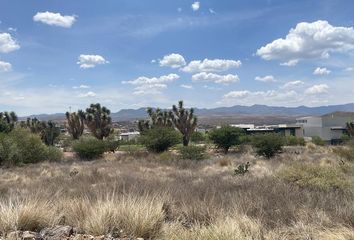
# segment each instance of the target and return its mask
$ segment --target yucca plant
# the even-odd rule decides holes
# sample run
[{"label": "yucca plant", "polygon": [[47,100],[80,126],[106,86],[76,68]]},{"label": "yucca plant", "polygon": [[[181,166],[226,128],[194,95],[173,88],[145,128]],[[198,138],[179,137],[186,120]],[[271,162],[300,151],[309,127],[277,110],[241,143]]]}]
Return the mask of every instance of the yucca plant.
[{"label": "yucca plant", "polygon": [[11,111],[13,112],[0,112],[0,132],[7,133],[8,133],[13,130],[18,119],[18,118],[15,112]]},{"label": "yucca plant", "polygon": [[138,127],[140,132],[144,132],[145,130],[150,129],[153,127],[172,127],[173,125],[173,123],[171,117],[171,112],[160,110],[162,109],[158,108],[155,110],[152,108],[147,108],[147,112],[149,116],[149,119],[147,120],[140,120],[138,123]]},{"label": "yucca plant", "polygon": [[87,126],[95,137],[102,140],[103,139],[109,136],[113,131],[112,124],[112,120],[110,116],[110,110],[107,108],[98,103],[96,104],[91,104],[89,108],[86,109],[85,116],[85,122]]},{"label": "yucca plant", "polygon": [[192,108],[188,110],[184,108],[183,103],[183,101],[179,101],[178,105],[179,106],[173,105],[171,114],[170,115],[173,123],[176,128],[180,131],[183,136],[183,144],[184,146],[188,146],[192,133],[194,132],[197,126],[197,118],[194,114],[194,109]]},{"label": "yucca plant", "polygon": [[85,120],[85,113],[81,110],[77,111],[79,112],[74,112],[72,113],[66,112],[67,126],[68,131],[72,136],[75,139],[79,139],[81,135],[82,136],[85,126],[84,122]]}]

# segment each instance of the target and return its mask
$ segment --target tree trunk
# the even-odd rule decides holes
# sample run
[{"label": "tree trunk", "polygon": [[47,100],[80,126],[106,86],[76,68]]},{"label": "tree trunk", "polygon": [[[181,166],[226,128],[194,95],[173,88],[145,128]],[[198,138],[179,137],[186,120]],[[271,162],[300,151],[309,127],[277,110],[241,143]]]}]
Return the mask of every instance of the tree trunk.
[{"label": "tree trunk", "polygon": [[183,144],[184,146],[188,146],[189,142],[189,139],[187,137],[183,136]]}]

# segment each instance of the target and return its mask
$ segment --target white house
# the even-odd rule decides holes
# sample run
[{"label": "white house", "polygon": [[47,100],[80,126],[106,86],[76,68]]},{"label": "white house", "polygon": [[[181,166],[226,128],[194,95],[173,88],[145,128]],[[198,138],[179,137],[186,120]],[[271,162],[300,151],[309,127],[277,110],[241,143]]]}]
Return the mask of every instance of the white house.
[{"label": "white house", "polygon": [[130,132],[122,133],[119,135],[119,139],[123,141],[129,141],[137,139],[140,136],[140,132],[134,131],[136,132]]}]

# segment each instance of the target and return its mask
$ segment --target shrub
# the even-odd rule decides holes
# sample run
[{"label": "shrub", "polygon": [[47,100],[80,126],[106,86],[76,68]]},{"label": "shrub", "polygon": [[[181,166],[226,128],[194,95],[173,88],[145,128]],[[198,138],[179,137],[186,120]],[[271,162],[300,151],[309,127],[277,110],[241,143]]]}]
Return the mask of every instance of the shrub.
[{"label": "shrub", "polygon": [[324,146],[325,144],[325,142],[318,136],[313,136],[312,139],[312,143],[314,143],[316,145],[320,146]]},{"label": "shrub", "polygon": [[47,158],[49,161],[56,162],[62,160],[63,156],[63,152],[58,148],[53,146],[49,146],[47,149]]},{"label": "shrub", "polygon": [[209,137],[217,147],[223,149],[226,155],[230,147],[241,144],[242,143],[241,138],[244,134],[243,130],[239,128],[228,126],[223,126],[223,127],[216,129],[212,130],[209,135]]},{"label": "shrub", "polygon": [[305,140],[303,139],[305,138],[293,136],[287,136],[285,140],[285,145],[290,146],[305,146],[306,144]]},{"label": "shrub", "polygon": [[268,133],[266,134],[262,134],[256,135],[253,137],[252,144],[256,149],[257,154],[261,156],[263,156],[269,159],[270,158],[274,157],[274,156],[282,151],[282,148],[284,144],[284,139],[281,135],[273,133]]},{"label": "shrub", "polygon": [[191,141],[195,143],[199,143],[202,142],[206,140],[206,137],[204,133],[198,132],[193,132],[191,135]]},{"label": "shrub", "polygon": [[96,138],[90,137],[85,137],[80,139],[73,144],[73,149],[81,159],[88,159],[88,160],[100,157],[106,150],[106,146],[105,142]]},{"label": "shrub", "polygon": [[0,137],[0,165],[14,165],[30,163],[35,163],[46,160],[48,156],[48,150],[47,145],[43,144],[39,136],[35,134],[32,134],[29,130],[21,128],[16,128],[8,134],[2,134]]},{"label": "shrub", "polygon": [[119,146],[119,142],[118,140],[114,140],[108,139],[110,140],[105,140],[104,142],[106,147],[106,151],[111,152],[115,152]]},{"label": "shrub", "polygon": [[350,141],[346,146],[342,146],[333,148],[333,153],[340,157],[341,160],[352,161],[354,160],[354,147],[353,142]]},{"label": "shrub", "polygon": [[171,147],[179,143],[181,139],[181,135],[176,131],[172,128],[168,127],[154,127],[154,128],[146,130],[140,138],[140,142],[150,151],[159,153],[160,152],[166,151]]},{"label": "shrub", "polygon": [[286,181],[294,183],[301,187],[313,188],[323,190],[329,190],[338,189],[342,190],[346,189],[350,187],[350,182],[346,179],[344,174],[338,169],[331,166],[323,166],[312,164],[306,164],[296,164],[287,167],[281,170],[277,175],[282,179]]},{"label": "shrub", "polygon": [[201,160],[205,158],[205,153],[206,149],[204,146],[200,146],[191,145],[187,146],[184,146],[179,148],[180,157],[183,159],[197,160]]}]

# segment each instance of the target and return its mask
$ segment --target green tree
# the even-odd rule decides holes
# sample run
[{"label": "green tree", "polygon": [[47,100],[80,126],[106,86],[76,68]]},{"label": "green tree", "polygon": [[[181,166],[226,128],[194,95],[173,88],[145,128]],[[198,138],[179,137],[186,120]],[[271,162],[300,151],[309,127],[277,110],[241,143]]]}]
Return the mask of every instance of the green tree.
[{"label": "green tree", "polygon": [[153,128],[145,130],[141,136],[140,137],[140,142],[150,151],[159,153],[160,152],[166,151],[171,147],[179,143],[181,138],[180,134],[174,129],[170,127],[169,127],[158,126]]},{"label": "green tree", "polygon": [[0,112],[0,134],[1,132],[6,133],[8,133],[13,130],[18,119],[18,118],[15,112]]},{"label": "green tree", "polygon": [[228,126],[221,126],[223,127],[212,130],[209,134],[209,137],[217,147],[223,149],[225,154],[227,154],[230,147],[234,146],[239,145],[242,143],[242,138],[245,134],[244,130],[236,127]]},{"label": "green tree", "polygon": [[173,105],[172,109],[171,118],[174,125],[180,132],[183,136],[183,144],[184,146],[188,146],[192,133],[194,132],[197,126],[197,118],[194,114],[194,109],[192,108],[188,110],[184,108],[183,103],[183,101],[179,101],[178,106],[174,105]]},{"label": "green tree", "polygon": [[82,136],[85,126],[84,121],[85,123],[85,115],[83,111],[81,110],[77,111],[79,112],[74,112],[72,113],[66,112],[67,126],[68,132],[72,135],[73,139],[79,139],[81,135]]},{"label": "green tree", "polygon": [[98,103],[96,104],[91,104],[89,108],[86,109],[85,116],[85,123],[92,133],[96,138],[101,140],[109,136],[113,131],[112,124],[112,120],[110,116],[110,110],[103,106],[102,106]]},{"label": "green tree", "polygon": [[252,142],[253,148],[254,146],[258,155],[263,156],[269,159],[273,157],[277,154],[281,152],[285,142],[284,137],[278,134],[274,133],[268,133],[264,134],[258,134],[254,136],[253,137]]}]

